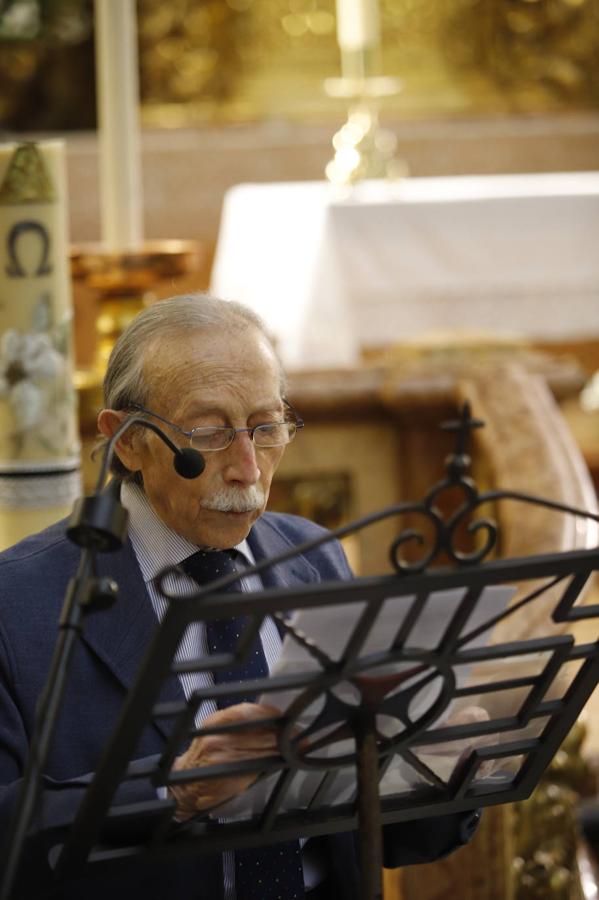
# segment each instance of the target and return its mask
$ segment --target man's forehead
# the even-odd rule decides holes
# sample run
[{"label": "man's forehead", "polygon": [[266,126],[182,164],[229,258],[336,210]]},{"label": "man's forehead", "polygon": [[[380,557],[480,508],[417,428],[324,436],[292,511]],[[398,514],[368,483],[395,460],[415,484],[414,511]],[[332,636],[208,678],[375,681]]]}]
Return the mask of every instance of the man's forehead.
[{"label": "man's forehead", "polygon": [[267,408],[281,401],[282,375],[278,361],[268,341],[258,331],[230,335],[212,334],[212,341],[209,334],[203,333],[181,335],[178,340],[171,339],[157,345],[147,354],[144,364],[144,373],[152,399],[160,399],[181,409],[187,399],[200,407],[218,406],[231,397],[246,398],[253,403],[265,403]]},{"label": "man's forehead", "polygon": [[168,368],[177,363],[182,365],[191,364],[211,369],[227,362],[236,367],[243,366],[245,360],[251,365],[254,360],[268,367],[273,361],[279,366],[273,346],[267,336],[253,325],[228,330],[216,327],[202,328],[194,328],[167,333],[153,340],[147,347],[144,354],[144,368],[154,369],[164,367]]}]

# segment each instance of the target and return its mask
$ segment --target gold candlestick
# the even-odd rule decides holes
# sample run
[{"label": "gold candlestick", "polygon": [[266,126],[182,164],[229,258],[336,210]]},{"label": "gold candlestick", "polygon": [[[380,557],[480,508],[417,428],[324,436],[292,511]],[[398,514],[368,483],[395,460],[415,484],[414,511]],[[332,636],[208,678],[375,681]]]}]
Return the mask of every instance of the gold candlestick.
[{"label": "gold candlestick", "polygon": [[377,178],[397,179],[408,175],[408,167],[404,160],[396,156],[397,140],[393,133],[380,127],[378,118],[380,103],[383,98],[396,95],[401,91],[402,83],[400,79],[381,75],[380,43],[348,49],[341,45],[341,77],[326,79],[324,85],[326,93],[331,97],[349,99],[348,120],[333,137],[334,157],[326,166],[325,173],[328,180],[338,185],[352,185],[364,179]]}]

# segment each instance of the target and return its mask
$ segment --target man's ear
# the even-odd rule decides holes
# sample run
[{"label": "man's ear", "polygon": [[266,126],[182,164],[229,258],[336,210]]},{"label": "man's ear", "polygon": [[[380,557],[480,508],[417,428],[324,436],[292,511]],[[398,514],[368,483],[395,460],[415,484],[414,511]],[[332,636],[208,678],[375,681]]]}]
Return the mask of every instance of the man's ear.
[{"label": "man's ear", "polygon": [[[133,427],[120,438],[115,447],[115,451],[123,464],[126,468],[133,472],[138,471],[140,467],[137,449],[137,441],[134,439],[137,429]],[[98,429],[103,436],[109,439],[113,436],[128,414],[120,410],[102,409],[98,415],[97,422]]]}]

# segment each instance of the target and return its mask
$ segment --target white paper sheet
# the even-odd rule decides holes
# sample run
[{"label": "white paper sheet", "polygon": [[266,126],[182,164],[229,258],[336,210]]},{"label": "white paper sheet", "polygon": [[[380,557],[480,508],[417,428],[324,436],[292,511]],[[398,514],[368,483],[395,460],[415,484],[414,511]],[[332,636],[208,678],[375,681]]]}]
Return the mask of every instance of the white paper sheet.
[{"label": "white paper sheet", "polygon": [[[337,661],[343,656],[359,619],[366,609],[367,602],[358,601],[353,603],[299,610],[292,616],[291,625],[315,643],[330,659]],[[433,592],[428,596],[404,645],[410,651],[430,651],[437,647],[466,593],[466,588]],[[360,661],[390,650],[415,598],[411,595],[386,599],[359,655]],[[245,792],[218,809],[218,818],[244,818],[254,816],[262,810],[279,776],[275,774],[261,779]],[[483,591],[473,611],[460,631],[463,636],[503,612],[516,590],[512,587],[488,586]],[[271,671],[271,676],[317,673],[323,668],[306,649],[287,634],[284,640],[280,657]],[[392,795],[431,783],[398,756],[389,767],[381,780],[381,796]],[[307,807],[322,779],[323,771],[301,770],[295,775],[281,811]],[[336,770],[335,776],[320,803],[326,806],[351,802],[355,791],[355,768],[353,764]],[[418,756],[444,781],[450,776],[464,748],[457,742],[449,747]],[[411,700],[409,710],[410,721],[417,721],[435,703],[443,686],[443,678],[439,674],[427,681]],[[286,711],[303,690],[265,692],[259,701]],[[353,683],[344,680],[331,689],[335,696],[350,706],[360,702],[360,692]],[[300,730],[308,727],[324,706],[325,696],[321,695],[316,701],[307,706],[295,720]],[[399,674],[414,666],[413,662],[402,661],[365,669],[364,674],[374,676]],[[319,757],[327,759],[354,752],[354,739],[346,739],[319,751]],[[397,734],[405,727],[391,716],[377,716],[377,728],[389,738]],[[487,644],[490,636],[490,628],[464,646],[470,649]],[[405,691],[408,686],[423,679],[424,672],[420,672],[403,682],[398,690]],[[456,676],[463,685],[468,678],[468,667],[460,666]],[[439,712],[444,723],[451,715],[451,705]]]}]

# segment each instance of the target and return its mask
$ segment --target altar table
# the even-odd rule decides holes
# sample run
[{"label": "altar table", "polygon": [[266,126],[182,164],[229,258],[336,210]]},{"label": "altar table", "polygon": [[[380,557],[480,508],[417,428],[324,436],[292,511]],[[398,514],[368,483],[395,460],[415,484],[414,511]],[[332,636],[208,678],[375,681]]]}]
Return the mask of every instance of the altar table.
[{"label": "altar table", "polygon": [[210,289],[219,296],[244,302],[261,314],[274,333],[284,364],[290,369],[355,365],[364,349],[419,338],[425,333],[450,331],[505,332],[544,342],[599,338],[599,172],[404,179],[397,183],[370,180],[349,191],[321,182],[242,184],[230,189],[225,198]]}]

